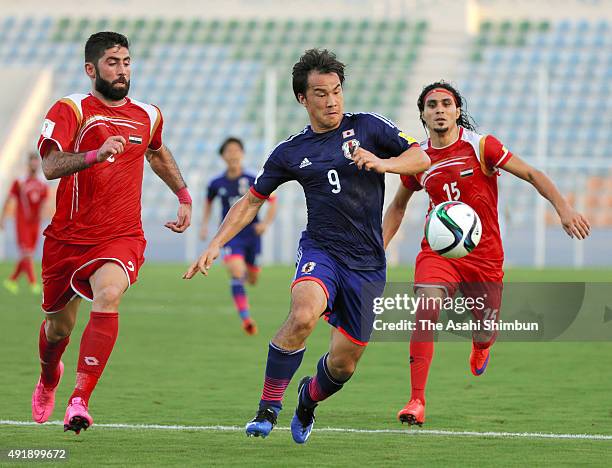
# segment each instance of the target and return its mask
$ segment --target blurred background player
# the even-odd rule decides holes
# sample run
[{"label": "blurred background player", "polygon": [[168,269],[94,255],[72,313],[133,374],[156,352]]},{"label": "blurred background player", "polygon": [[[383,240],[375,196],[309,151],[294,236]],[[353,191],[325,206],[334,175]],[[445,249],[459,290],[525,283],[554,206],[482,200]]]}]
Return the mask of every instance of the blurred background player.
[{"label": "blurred background player", "polygon": [[[497,177],[502,169],[532,184],[540,194],[552,204],[566,233],[572,238],[583,239],[589,235],[590,225],[586,218],[574,210],[547,176],[507,150],[494,136],[478,134],[468,114],[463,110],[465,102],[457,90],[446,82],[437,82],[424,87],[418,99],[419,116],[430,138],[420,145],[430,157],[432,165],[428,170],[413,176],[401,176],[402,183],[384,216],[383,234],[386,247],[399,228],[408,202],[415,191],[425,189],[430,199],[429,209],[444,201],[457,200],[468,204],[477,212],[482,222],[483,233],[479,244],[468,256],[458,259],[446,258],[432,251],[424,238],[416,261],[414,282],[417,295],[429,297],[453,296],[458,288],[466,296],[485,297],[486,307],[481,311],[472,310],[476,320],[498,320],[501,306],[504,255],[498,223],[498,194]],[[411,395],[409,403],[397,414],[400,421],[420,425],[425,421],[425,390],[429,369],[433,355],[433,333],[417,326],[410,342]],[[496,337],[496,332],[475,332],[469,361],[473,376],[483,375],[489,361],[489,350]],[[418,308],[416,316],[417,324],[422,320],[438,321],[439,310]]]},{"label": "blurred background player", "polygon": [[191,216],[191,198],[173,156],[162,141],[163,117],[158,107],[128,98],[131,74],[128,38],[115,32],[100,32],[90,36],[85,45],[85,71],[91,82],[91,93],[73,94],[56,102],[48,112],[42,127],[38,145],[44,174],[49,179],[61,178],[57,193],[57,209],[50,226],[46,229],[42,261],[43,295],[42,309],[47,315],[40,328],[39,343],[41,374],[32,397],[32,417],[39,424],[49,419],[54,407],[56,390],[63,372],[61,357],[68,344],[82,297],[93,302],[90,318],[82,336],[77,367],[76,384],[65,413],[64,429],[78,433],[92,425],[93,420],[88,411],[89,399],[107,363],[118,335],[118,309],[124,293],[136,280],[144,259],[145,241],[141,218],[141,204],[143,169],[145,156],[153,170],[177,196],[179,204],[177,220],[164,225],[179,234],[189,227]]},{"label": "blurred background player", "polygon": [[306,199],[308,223],[299,243],[295,276],[291,286],[291,303],[289,316],[269,344],[263,389],[256,417],[245,426],[247,436],[267,437],[275,426],[285,391],[302,360],[307,340],[322,315],[333,327],[328,351],[318,360],[316,375],[302,378],[298,387],[298,404],[291,423],[292,440],[301,444],[308,440],[314,424],[314,411],[318,404],[340,390],[352,376],[370,338],[374,316],[370,308],[361,306],[382,293],[387,275],[381,223],[384,192],[384,173],[416,174],[429,167],[429,159],[414,140],[408,137],[384,117],[370,113],[345,114],[343,93],[344,65],[329,50],[309,49],[293,67],[292,81],[295,99],[307,110],[310,124],[299,133],[278,144],[268,157],[249,192],[231,208],[207,249],[191,266],[183,277],[190,280],[198,271],[206,274],[223,246],[253,220],[266,199],[283,183],[295,180],[302,186]]},{"label": "blurred background player", "polygon": [[[242,322],[242,326],[247,334],[252,335],[257,333],[256,323],[250,315],[248,299],[244,285],[245,281],[251,285],[256,285],[260,269],[258,258],[261,251],[261,237],[273,221],[277,208],[274,197],[270,197],[268,210],[264,221],[260,222],[258,216],[229,242],[224,246],[224,261],[231,279],[231,291],[235,305]],[[202,224],[199,237],[204,241],[208,236],[208,226],[212,211],[212,204],[215,198],[219,197],[222,205],[221,220],[225,217],[231,206],[248,192],[255,179],[254,175],[243,169],[244,149],[243,143],[238,137],[228,137],[219,148],[219,153],[225,162],[227,169],[223,174],[211,180],[208,186],[206,203],[204,204]]]},{"label": "blurred background player", "polygon": [[40,236],[40,223],[49,193],[49,187],[38,175],[40,164],[40,157],[35,153],[30,153],[28,157],[28,173],[26,177],[17,179],[13,182],[8,196],[4,204],[0,220],[0,229],[4,230],[4,224],[8,214],[14,206],[16,238],[20,256],[13,272],[10,277],[3,282],[5,288],[15,295],[19,289],[17,280],[22,273],[26,274],[31,292],[38,295],[41,291],[34,272],[33,256]]}]

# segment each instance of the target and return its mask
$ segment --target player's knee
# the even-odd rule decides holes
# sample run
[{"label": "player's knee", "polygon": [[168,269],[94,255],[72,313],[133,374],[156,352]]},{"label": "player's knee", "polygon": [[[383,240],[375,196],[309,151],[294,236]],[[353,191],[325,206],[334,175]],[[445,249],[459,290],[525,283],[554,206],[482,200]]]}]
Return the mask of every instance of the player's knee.
[{"label": "player's knee", "polygon": [[102,288],[95,294],[94,301],[101,305],[101,306],[105,308],[109,308],[118,307],[123,293],[123,289],[115,285],[109,285]]},{"label": "player's knee", "polygon": [[299,335],[310,332],[316,324],[318,318],[315,312],[310,307],[304,306],[292,307],[289,321],[292,333]]},{"label": "player's knee", "polygon": [[60,319],[47,317],[46,321],[47,323],[46,329],[46,333],[47,337],[50,342],[55,342],[70,336],[71,333],[75,325],[76,317],[71,317],[67,316]]},{"label": "player's knee", "polygon": [[249,285],[256,285],[256,284],[258,280],[258,274],[257,272],[249,271],[247,275],[247,281]]}]

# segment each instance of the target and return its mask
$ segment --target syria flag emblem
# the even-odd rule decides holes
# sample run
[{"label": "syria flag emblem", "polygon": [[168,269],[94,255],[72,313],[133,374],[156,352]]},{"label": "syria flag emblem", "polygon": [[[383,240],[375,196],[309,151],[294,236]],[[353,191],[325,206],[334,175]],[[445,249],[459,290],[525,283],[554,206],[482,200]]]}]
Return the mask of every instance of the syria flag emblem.
[{"label": "syria flag emblem", "polygon": [[359,148],[360,144],[360,142],[356,139],[351,139],[351,140],[344,142],[342,146],[343,153],[346,158],[352,160],[352,156],[357,149]]},{"label": "syria flag emblem", "polygon": [[138,135],[129,135],[128,141],[132,144],[142,144],[142,137]]}]

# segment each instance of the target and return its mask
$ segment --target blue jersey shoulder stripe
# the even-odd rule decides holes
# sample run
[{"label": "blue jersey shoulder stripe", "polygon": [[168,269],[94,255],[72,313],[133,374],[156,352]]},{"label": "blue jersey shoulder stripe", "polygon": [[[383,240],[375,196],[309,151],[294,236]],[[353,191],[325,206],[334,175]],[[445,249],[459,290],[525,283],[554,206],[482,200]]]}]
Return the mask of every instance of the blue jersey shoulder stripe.
[{"label": "blue jersey shoulder stripe", "polygon": [[307,125],[303,130],[297,133],[290,136],[286,139],[278,143],[272,150],[269,154],[268,157],[278,148],[282,145],[291,141],[297,137],[306,133],[308,129]]},{"label": "blue jersey shoulder stripe", "polygon": [[387,118],[379,114],[370,112],[359,112],[355,113],[347,113],[347,115],[369,115],[374,117],[380,120],[389,126],[393,128],[397,128],[397,125],[393,122]]}]

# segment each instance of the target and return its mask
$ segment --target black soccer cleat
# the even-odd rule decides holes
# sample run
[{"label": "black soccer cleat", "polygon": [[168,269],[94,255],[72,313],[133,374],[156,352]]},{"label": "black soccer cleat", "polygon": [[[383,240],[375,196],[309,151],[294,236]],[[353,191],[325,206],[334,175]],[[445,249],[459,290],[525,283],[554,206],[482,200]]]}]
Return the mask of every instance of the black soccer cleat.
[{"label": "black soccer cleat", "polygon": [[277,413],[270,407],[263,407],[259,409],[255,418],[247,423],[245,429],[247,436],[252,437],[260,437],[264,438],[268,436],[276,424],[277,422]]}]

